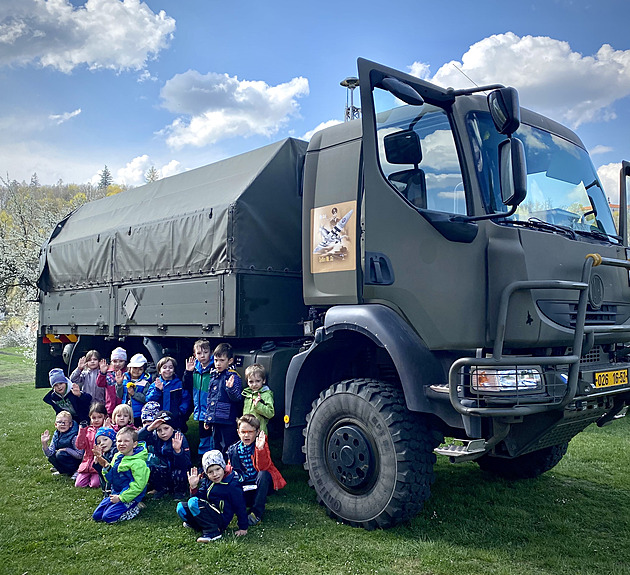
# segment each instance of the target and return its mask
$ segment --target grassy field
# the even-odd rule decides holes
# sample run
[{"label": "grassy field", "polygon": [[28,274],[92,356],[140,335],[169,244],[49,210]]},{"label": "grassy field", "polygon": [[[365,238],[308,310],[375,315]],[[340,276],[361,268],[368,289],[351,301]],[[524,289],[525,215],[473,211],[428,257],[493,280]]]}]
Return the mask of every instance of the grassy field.
[{"label": "grassy field", "polygon": [[95,524],[90,516],[100,499],[100,490],[76,489],[68,478],[52,476],[38,440],[44,428],[53,429],[54,411],[40,400],[46,391],[34,389],[31,370],[12,349],[0,352],[0,440],[0,573],[69,575],[137,573],[186,574],[213,573],[247,575],[284,574],[349,574],[387,573],[423,575],[506,574],[630,574],[630,451],[628,447],[630,421],[624,420],[603,429],[592,427],[571,442],[568,454],[554,470],[535,480],[512,483],[491,478],[472,463],[454,466],[439,457],[433,494],[423,510],[411,523],[389,530],[367,532],[334,522],[316,503],[314,493],[307,486],[305,471],[293,466],[281,468],[290,485],[270,498],[266,520],[239,539],[229,535],[215,544],[196,544],[193,532],[183,528],[174,511],[173,500],[147,501],[147,508],[133,521],[112,525]]}]

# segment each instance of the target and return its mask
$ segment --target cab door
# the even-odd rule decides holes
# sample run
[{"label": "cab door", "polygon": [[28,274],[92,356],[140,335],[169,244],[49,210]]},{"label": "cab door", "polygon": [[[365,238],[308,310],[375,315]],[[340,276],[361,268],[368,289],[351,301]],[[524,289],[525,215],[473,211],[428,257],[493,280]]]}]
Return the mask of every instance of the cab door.
[{"label": "cab door", "polygon": [[472,211],[471,185],[463,168],[461,134],[457,137],[453,128],[454,96],[447,91],[413,77],[366,60],[359,60],[363,137],[363,225],[364,265],[363,302],[384,302],[407,318],[430,349],[458,349],[478,346],[485,341],[486,285],[485,241],[482,226],[461,219]]}]

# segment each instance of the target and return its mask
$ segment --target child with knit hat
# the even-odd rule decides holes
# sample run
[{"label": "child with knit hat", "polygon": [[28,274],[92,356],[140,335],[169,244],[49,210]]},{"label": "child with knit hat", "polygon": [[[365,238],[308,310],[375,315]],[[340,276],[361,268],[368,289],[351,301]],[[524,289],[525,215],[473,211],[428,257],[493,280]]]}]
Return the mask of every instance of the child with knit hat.
[{"label": "child with knit hat", "polygon": [[99,457],[110,463],[117,452],[116,445],[116,431],[110,427],[102,427],[97,430],[95,437],[95,445],[93,449],[94,459],[93,467],[99,473],[100,485],[103,492],[103,496],[108,496],[111,492],[111,487],[105,478],[102,474],[103,466],[98,462]]},{"label": "child with knit hat", "polygon": [[226,465],[222,453],[218,450],[212,450],[205,453],[202,458],[203,473],[200,474],[197,468],[192,468],[188,474],[188,481],[192,497],[186,502],[180,502],[177,506],[178,516],[182,519],[184,527],[189,527],[203,532],[196,542],[207,543],[221,538],[236,513],[238,525],[235,535],[240,536],[247,534],[248,520],[244,496],[240,484],[233,474],[226,475]]},{"label": "child with knit hat", "polygon": [[101,359],[99,363],[99,368],[100,372],[97,377],[96,382],[97,386],[105,389],[105,403],[108,414],[111,416],[115,407],[121,403],[121,399],[119,399],[116,393],[116,375],[119,371],[122,374],[126,372],[127,366],[127,355],[126,350],[121,347],[117,347],[111,353],[111,361],[109,366],[106,359]]},{"label": "child with knit hat", "polygon": [[49,371],[49,381],[52,389],[44,396],[43,401],[54,408],[56,415],[62,411],[68,411],[77,423],[87,420],[92,398],[90,394],[81,391],[79,385],[72,383],[65,375],[61,368],[55,368]]},{"label": "child with knit hat", "polygon": [[156,464],[151,467],[150,488],[157,490],[153,497],[158,498],[170,492],[176,498],[184,498],[187,490],[187,472],[191,466],[190,449],[185,436],[174,428],[174,418],[172,412],[162,410],[156,414],[154,421],[142,428],[138,434],[139,441],[144,441],[157,459]]}]

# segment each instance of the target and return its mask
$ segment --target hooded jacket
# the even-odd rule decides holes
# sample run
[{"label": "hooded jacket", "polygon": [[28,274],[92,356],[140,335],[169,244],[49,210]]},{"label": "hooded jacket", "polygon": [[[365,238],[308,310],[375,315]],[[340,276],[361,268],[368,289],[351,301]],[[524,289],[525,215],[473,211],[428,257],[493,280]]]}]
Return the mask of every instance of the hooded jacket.
[{"label": "hooded jacket", "polygon": [[[244,400],[243,410],[243,414],[253,414],[260,422],[260,429],[267,434],[267,427],[268,421],[275,415],[273,393],[267,385],[263,385],[260,390],[255,391],[248,387],[245,387],[242,392],[242,396]],[[260,401],[254,405],[254,399],[260,395]]]},{"label": "hooded jacket", "polygon": [[221,515],[221,523],[220,527],[221,531],[225,530],[235,514],[237,517],[237,523],[240,530],[248,530],[248,520],[245,500],[241,486],[234,474],[230,475],[226,475],[220,483],[214,483],[203,475],[197,488],[191,491],[191,494],[201,500],[206,501],[220,511]]},{"label": "hooded jacket", "polygon": [[119,495],[121,501],[125,503],[129,503],[135,500],[141,500],[145,494],[150,472],[146,462],[148,456],[148,452],[144,443],[138,443],[131,455],[124,455],[119,452],[115,454],[110,466],[103,470],[103,477],[111,484],[112,494]]}]

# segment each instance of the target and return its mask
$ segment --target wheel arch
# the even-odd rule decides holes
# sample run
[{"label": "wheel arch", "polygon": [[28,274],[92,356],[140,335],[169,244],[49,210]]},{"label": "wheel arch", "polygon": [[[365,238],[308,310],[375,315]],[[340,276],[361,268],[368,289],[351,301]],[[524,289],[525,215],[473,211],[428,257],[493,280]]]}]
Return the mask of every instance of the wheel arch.
[{"label": "wheel arch", "polygon": [[319,393],[337,381],[359,377],[371,377],[392,382],[402,388],[407,408],[417,412],[430,412],[430,407],[424,393],[424,386],[445,381],[446,376],[439,362],[421,339],[397,313],[383,304],[335,306],[327,311],[324,325],[316,331],[314,342],[308,349],[293,357],[287,372],[285,388],[285,411],[289,418],[285,431],[285,446],[283,461],[299,463],[301,455],[294,457],[300,450],[303,438],[301,432],[306,424],[306,416]]}]

